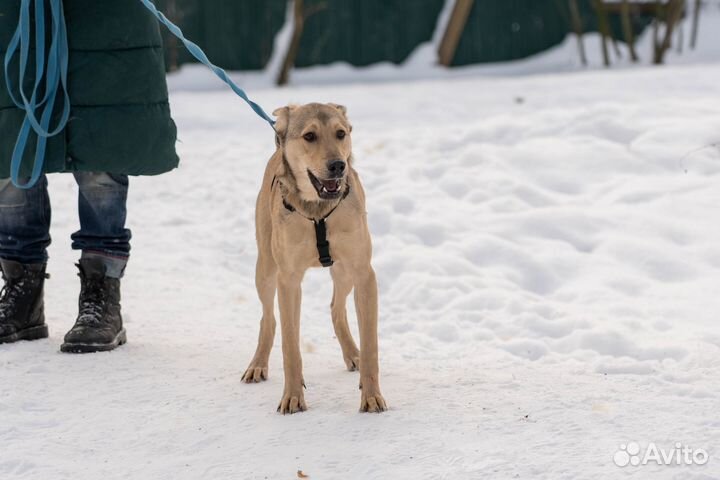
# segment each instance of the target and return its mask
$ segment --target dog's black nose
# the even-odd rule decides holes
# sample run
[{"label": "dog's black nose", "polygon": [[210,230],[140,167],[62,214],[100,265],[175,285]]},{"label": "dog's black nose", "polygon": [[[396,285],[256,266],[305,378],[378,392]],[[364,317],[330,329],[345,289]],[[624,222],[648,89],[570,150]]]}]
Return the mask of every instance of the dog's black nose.
[{"label": "dog's black nose", "polygon": [[328,162],[327,168],[330,175],[336,177],[340,177],[344,173],[346,166],[346,162],[341,160],[332,160]]}]

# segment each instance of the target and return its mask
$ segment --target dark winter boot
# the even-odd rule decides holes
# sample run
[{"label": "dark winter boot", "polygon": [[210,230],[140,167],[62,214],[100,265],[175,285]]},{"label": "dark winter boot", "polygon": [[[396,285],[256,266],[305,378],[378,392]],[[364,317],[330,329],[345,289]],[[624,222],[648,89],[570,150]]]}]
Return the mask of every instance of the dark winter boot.
[{"label": "dark winter boot", "polygon": [[46,264],[23,264],[8,260],[0,260],[0,266],[5,284],[0,294],[0,344],[16,342],[22,340],[34,340],[48,337],[48,330],[45,323],[43,294]]},{"label": "dark winter boot", "polygon": [[122,324],[120,300],[120,279],[105,276],[106,268],[102,260],[94,258],[83,258],[78,265],[81,282],[81,289],[79,301],[79,315],[73,328],[66,334],[64,342],[61,346],[61,351],[71,353],[86,353],[113,350],[126,342],[126,333]]}]

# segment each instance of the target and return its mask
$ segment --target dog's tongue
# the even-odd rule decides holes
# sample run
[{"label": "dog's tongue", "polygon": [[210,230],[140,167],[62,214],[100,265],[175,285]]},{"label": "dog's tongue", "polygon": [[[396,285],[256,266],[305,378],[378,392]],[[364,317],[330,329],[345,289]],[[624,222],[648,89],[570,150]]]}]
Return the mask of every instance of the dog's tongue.
[{"label": "dog's tongue", "polygon": [[338,180],[332,179],[334,180],[329,180],[323,181],[321,182],[325,189],[329,192],[334,192],[338,190],[340,182]]}]

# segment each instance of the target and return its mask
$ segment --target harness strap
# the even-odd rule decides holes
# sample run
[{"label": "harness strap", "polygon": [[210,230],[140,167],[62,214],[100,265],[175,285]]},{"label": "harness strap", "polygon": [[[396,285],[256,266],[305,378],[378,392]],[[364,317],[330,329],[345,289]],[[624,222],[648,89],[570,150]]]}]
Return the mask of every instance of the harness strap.
[{"label": "harness strap", "polygon": [[324,218],[314,222],[317,244],[317,248],[319,256],[319,260],[323,267],[328,267],[332,266],[334,262],[330,254],[330,245],[327,238],[326,222]]}]

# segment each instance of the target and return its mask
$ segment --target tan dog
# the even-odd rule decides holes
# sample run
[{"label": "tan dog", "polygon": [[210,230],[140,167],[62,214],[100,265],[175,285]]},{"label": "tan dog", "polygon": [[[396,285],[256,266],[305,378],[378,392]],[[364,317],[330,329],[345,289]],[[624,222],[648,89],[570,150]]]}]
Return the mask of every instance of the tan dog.
[{"label": "tan dog", "polygon": [[[377,339],[378,297],[375,273],[371,265],[371,240],[368,228],[364,192],[358,174],[352,167],[351,127],[344,107],[336,104],[314,104],[284,107],[272,112],[276,118],[276,151],[268,163],[256,207],[256,234],[259,255],[256,270],[256,285],[263,308],[257,351],[243,377],[244,382],[258,382],[267,379],[269,357],[275,333],[274,299],[277,288],[282,336],[283,363],[285,373],[284,392],[277,411],[285,414],[306,410],[299,333],[301,298],[301,283],[307,268],[333,265],[330,270],[334,285],[331,314],[334,327],[348,370],[360,369],[361,411],[380,412],[387,408],[379,388],[378,344]],[[359,326],[361,349],[357,348],[349,329],[346,312],[346,299],[353,288]]]}]

